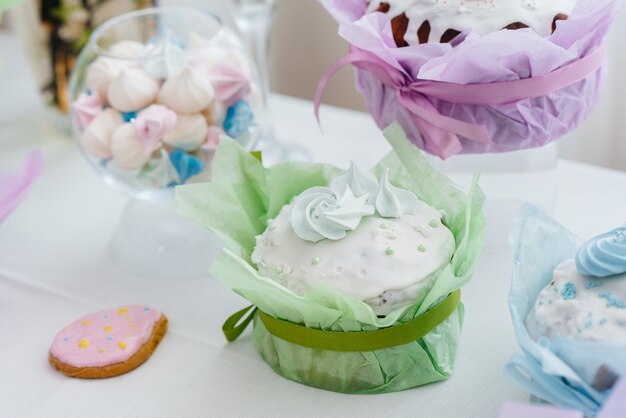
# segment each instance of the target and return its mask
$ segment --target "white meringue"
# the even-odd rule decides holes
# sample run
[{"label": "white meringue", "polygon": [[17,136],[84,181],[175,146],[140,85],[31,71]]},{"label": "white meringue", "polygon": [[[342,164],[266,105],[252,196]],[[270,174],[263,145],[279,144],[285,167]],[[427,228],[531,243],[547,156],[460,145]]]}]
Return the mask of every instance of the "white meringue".
[{"label": "white meringue", "polygon": [[163,137],[163,142],[174,148],[178,148],[187,151],[192,151],[198,149],[202,143],[206,140],[208,129],[208,125],[206,119],[202,114],[197,113],[189,115],[182,114],[178,116],[177,122],[173,130]]},{"label": "white meringue", "polygon": [[156,100],[159,89],[158,84],[151,78],[141,68],[124,67],[116,77],[110,83],[107,90],[107,94],[109,102],[113,107],[122,112],[137,111],[151,104]]},{"label": "white meringue", "polygon": [[142,54],[143,62],[143,66],[146,71],[152,78],[159,79],[168,78],[174,76],[184,69],[186,63],[183,49],[171,41],[171,34],[169,32],[160,38],[157,44],[149,44],[144,50]]},{"label": "white meringue", "polygon": [[213,87],[209,81],[207,76],[187,66],[182,72],[166,80],[161,89],[159,96],[160,101],[168,107],[180,113],[196,113],[209,106],[213,100],[215,93]]},{"label": "white meringue", "polygon": [[169,187],[172,183],[177,184],[180,180],[178,173],[170,160],[169,154],[165,149],[161,149],[157,157],[150,159],[145,166],[140,172],[138,176],[141,180],[145,180],[151,187]]},{"label": "white meringue", "polygon": [[112,157],[111,148],[111,141],[113,133],[117,127],[124,123],[123,119],[120,113],[111,108],[107,108],[96,116],[89,124],[82,134],[80,140],[81,145],[86,152],[92,156],[103,159]]},{"label": "white meringue", "polygon": [[209,126],[222,126],[223,122],[225,118],[227,109],[226,105],[222,102],[214,101],[209,107],[203,110],[202,114],[204,115]]},{"label": "white meringue", "polygon": [[114,57],[127,59],[138,58],[144,49],[144,44],[136,41],[128,40],[123,40],[114,44],[107,49],[107,53]]},{"label": "white meringue", "polygon": [[[124,123],[116,128],[111,139],[111,149],[113,160],[119,168],[127,170],[141,167],[150,160],[153,149],[148,152],[145,149],[145,142],[138,136],[137,131],[132,123]],[[155,148],[158,148],[159,144],[155,144]]]},{"label": "white meringue", "polygon": [[87,66],[85,81],[87,87],[94,92],[98,93],[103,100],[106,100],[108,87],[113,79],[119,75],[120,71],[123,67],[119,61],[112,59],[103,57],[99,57]]}]

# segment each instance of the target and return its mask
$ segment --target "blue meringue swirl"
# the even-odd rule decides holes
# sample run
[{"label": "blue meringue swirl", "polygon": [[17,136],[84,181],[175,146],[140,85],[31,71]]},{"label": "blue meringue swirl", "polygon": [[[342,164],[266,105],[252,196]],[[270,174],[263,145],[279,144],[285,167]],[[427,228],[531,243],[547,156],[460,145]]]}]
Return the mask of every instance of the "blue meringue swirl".
[{"label": "blue meringue swirl", "polygon": [[620,227],[609,232],[598,236],[588,241],[581,246],[576,255],[576,265],[579,272],[585,276],[604,277],[626,273],[626,227]]}]

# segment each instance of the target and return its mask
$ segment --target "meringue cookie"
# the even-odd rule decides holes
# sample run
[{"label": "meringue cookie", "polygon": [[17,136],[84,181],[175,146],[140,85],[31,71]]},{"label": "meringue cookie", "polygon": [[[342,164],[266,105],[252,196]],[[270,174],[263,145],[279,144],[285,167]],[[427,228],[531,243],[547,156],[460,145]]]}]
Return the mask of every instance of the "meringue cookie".
[{"label": "meringue cookie", "polygon": [[219,125],[220,127],[223,123],[226,115],[227,107],[223,102],[213,101],[210,106],[202,111],[202,113],[205,117],[209,126],[214,126]]},{"label": "meringue cookie", "polygon": [[119,75],[120,71],[123,67],[119,61],[112,59],[103,57],[99,57],[87,66],[85,81],[86,86],[93,92],[97,92],[103,100],[107,100],[107,90],[112,80]]},{"label": "meringue cookie", "polygon": [[103,103],[98,93],[94,92],[91,94],[81,93],[76,101],[72,103],[71,107],[75,122],[78,127],[83,128],[87,126],[103,109]]},{"label": "meringue cookie", "polygon": [[367,171],[363,170],[353,161],[351,161],[349,169],[341,175],[333,179],[330,184],[330,188],[337,191],[341,189],[342,186],[346,185],[350,187],[355,197],[360,197],[367,194],[367,202],[371,204],[373,202],[379,187],[378,181],[374,175]]},{"label": "meringue cookie", "polygon": [[193,113],[198,112],[210,105],[214,98],[215,94],[213,87],[206,76],[189,67],[187,67],[178,74],[166,80],[161,89],[159,96],[160,101],[170,108],[180,113]]},{"label": "meringue cookie", "polygon": [[145,149],[145,143],[138,135],[134,125],[130,123],[124,123],[116,128],[111,139],[111,149],[113,160],[118,167],[126,170],[135,169],[141,167],[148,162],[154,149],[147,153]]},{"label": "meringue cookie", "polygon": [[92,156],[103,159],[110,158],[112,154],[111,149],[111,141],[113,133],[117,127],[123,124],[123,119],[120,113],[111,108],[107,108],[95,117],[83,132],[80,139],[80,143],[85,151]]},{"label": "meringue cookie", "polygon": [[179,149],[175,149],[170,155],[170,159],[180,178],[180,184],[184,184],[192,177],[199,175],[204,169],[206,165],[205,162],[198,158]]},{"label": "meringue cookie", "polygon": [[216,64],[209,73],[209,78],[215,90],[215,97],[217,101],[225,102],[226,106],[230,106],[242,99],[251,93],[251,87],[249,77],[240,70],[228,64]]},{"label": "meringue cookie", "polygon": [[381,177],[378,191],[374,199],[375,206],[376,210],[381,217],[388,218],[399,218],[403,215],[415,212],[419,204],[417,196],[411,191],[393,186],[390,182],[388,176],[389,169],[386,168]]},{"label": "meringue cookie", "polygon": [[313,242],[317,242],[324,239],[339,240],[345,237],[347,232],[357,228],[363,217],[374,214],[374,207],[366,203],[368,196],[355,197],[350,188],[345,184],[339,194],[330,188],[317,186],[309,188],[300,194],[294,201],[290,219],[293,231],[300,239]]},{"label": "meringue cookie", "polygon": [[140,172],[138,176],[141,180],[147,181],[151,187],[169,187],[179,182],[180,180],[178,173],[172,163],[169,154],[166,150],[161,149],[158,157],[150,159],[144,168]]},{"label": "meringue cookie", "polygon": [[220,128],[216,126],[209,126],[205,142],[201,145],[201,149],[209,154],[214,152],[217,148],[221,140],[221,137],[225,135],[225,132]]},{"label": "meringue cookie", "polygon": [[206,140],[208,128],[206,120],[201,114],[197,113],[196,114],[186,115],[184,114],[178,115],[178,119],[174,129],[163,137],[163,142],[175,148],[179,148],[186,151],[190,151],[195,150]]},{"label": "meringue cookie", "polygon": [[144,60],[143,65],[147,73],[153,78],[158,79],[171,77],[183,70],[186,64],[184,52],[182,48],[174,43],[171,38],[171,31],[168,31],[165,35],[159,38],[155,44],[150,44],[145,49],[142,55]]},{"label": "meringue cookie", "polygon": [[156,146],[158,141],[173,130],[177,122],[178,117],[175,112],[171,111],[165,105],[154,105],[150,106],[138,113],[135,122],[135,126],[138,135],[144,142],[146,152],[150,153]]},{"label": "meringue cookie", "polygon": [[129,67],[125,67],[120,72],[111,82],[107,90],[108,99],[110,104],[119,111],[126,112],[136,111],[145,107],[152,103],[156,100],[159,89],[158,84],[141,69]]},{"label": "meringue cookie", "polygon": [[249,104],[245,100],[241,100],[236,103],[227,109],[227,111],[223,125],[224,129],[228,136],[235,139],[241,137],[249,132],[251,127],[254,125],[254,114]]},{"label": "meringue cookie", "polygon": [[129,40],[123,40],[116,43],[107,49],[107,53],[114,57],[119,58],[130,59],[134,59],[138,58],[144,49],[144,45],[140,42]]}]

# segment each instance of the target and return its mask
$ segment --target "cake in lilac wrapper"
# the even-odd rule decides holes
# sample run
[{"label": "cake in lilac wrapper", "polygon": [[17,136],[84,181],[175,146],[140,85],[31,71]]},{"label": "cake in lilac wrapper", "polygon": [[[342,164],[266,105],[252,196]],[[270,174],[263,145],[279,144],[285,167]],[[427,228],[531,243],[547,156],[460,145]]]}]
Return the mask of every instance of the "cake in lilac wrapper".
[{"label": "cake in lilac wrapper", "polygon": [[[491,153],[512,151],[542,146],[573,130],[584,120],[597,104],[604,72],[602,61],[604,37],[621,4],[621,0],[578,1],[570,10],[571,2],[563,9],[568,19],[556,21],[553,33],[527,28],[515,30],[497,30],[499,23],[489,30],[482,30],[483,20],[477,21],[475,30],[465,30],[446,43],[435,41],[398,48],[392,29],[392,13],[368,12],[366,0],[320,0],[340,24],[339,34],[350,44],[350,56],[366,54],[377,63],[349,60],[355,67],[358,91],[363,95],[367,109],[381,129],[396,121],[404,128],[414,145],[444,159],[459,153]],[[498,87],[509,92],[495,94],[484,89],[464,90],[469,93],[455,92],[455,86],[495,87],[495,83],[519,81],[532,83],[532,88],[521,88],[514,94],[509,84]],[[578,75],[565,83],[560,75],[550,80],[550,75],[565,68],[575,69]],[[392,82],[386,75],[381,75],[381,67],[386,74],[393,68]],[[412,39],[412,31],[404,39]]]},{"label": "cake in lilac wrapper", "polygon": [[506,368],[513,379],[537,397],[560,406],[580,410],[588,417],[594,416],[601,408],[616,380],[626,372],[626,262],[614,253],[622,246],[624,228],[620,228],[594,238],[583,244],[568,231],[534,207],[527,205],[522,208],[511,234],[511,241],[515,254],[514,266],[509,303],[516,336],[524,354],[512,357]]}]

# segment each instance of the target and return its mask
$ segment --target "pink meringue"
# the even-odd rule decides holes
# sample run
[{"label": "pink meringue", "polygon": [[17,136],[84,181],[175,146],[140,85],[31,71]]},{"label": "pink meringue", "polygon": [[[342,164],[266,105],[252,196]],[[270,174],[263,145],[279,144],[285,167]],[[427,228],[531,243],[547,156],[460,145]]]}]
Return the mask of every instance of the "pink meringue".
[{"label": "pink meringue", "polygon": [[144,141],[138,136],[137,131],[132,123],[125,123],[115,129],[111,141],[111,149],[113,160],[118,167],[122,169],[128,170],[140,168],[150,160],[152,152],[156,149],[151,149],[150,152],[146,153]]},{"label": "pink meringue", "polygon": [[81,128],[86,127],[103,109],[103,103],[98,92],[94,92],[90,95],[85,93],[81,93],[76,101],[73,102],[71,106],[75,124]]},{"label": "pink meringue", "polygon": [[205,142],[201,145],[201,149],[209,154],[213,153],[219,145],[221,138],[226,133],[220,127],[214,126],[210,126],[208,130]]},{"label": "pink meringue", "polygon": [[225,102],[226,106],[230,106],[251,93],[251,84],[249,79],[243,71],[228,64],[217,64],[210,70],[209,78],[215,90],[215,99],[219,101]]},{"label": "pink meringue", "polygon": [[145,107],[156,101],[159,89],[157,82],[147,75],[143,69],[131,67],[124,67],[116,77],[111,82],[108,87],[107,92],[109,102],[113,107],[122,112],[127,112],[136,111]]},{"label": "pink meringue", "polygon": [[118,112],[111,108],[107,108],[95,117],[82,133],[80,140],[82,146],[85,151],[92,156],[97,158],[106,159],[111,157],[111,141],[113,133],[117,127],[124,123],[122,115]]},{"label": "pink meringue", "polygon": [[186,115],[184,114],[178,115],[178,119],[175,128],[163,138],[163,142],[174,148],[178,148],[187,151],[197,150],[206,139],[208,128],[206,120],[202,114],[196,113],[197,114]]},{"label": "pink meringue", "polygon": [[213,87],[209,81],[207,76],[190,67],[187,67],[176,75],[167,79],[162,86],[159,96],[161,102],[170,108],[180,113],[193,113],[198,112],[210,105],[214,98],[215,93]]},{"label": "pink meringue", "polygon": [[176,125],[178,117],[175,112],[162,105],[154,104],[139,112],[135,121],[135,126],[138,136],[144,143],[144,147],[146,154],[152,153],[160,139],[172,131]]}]

